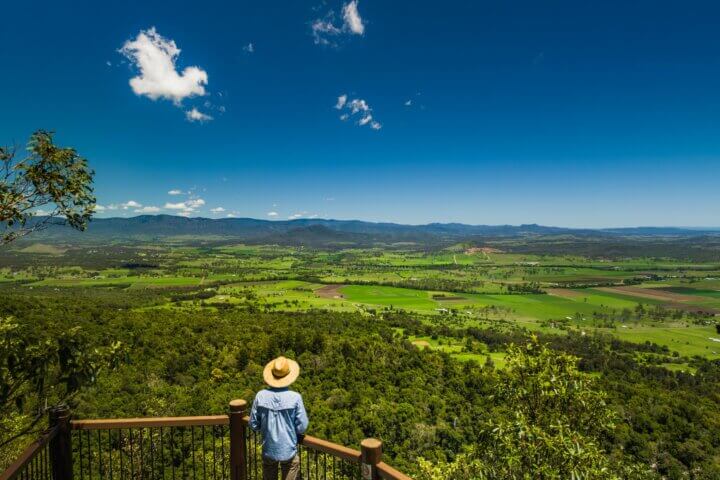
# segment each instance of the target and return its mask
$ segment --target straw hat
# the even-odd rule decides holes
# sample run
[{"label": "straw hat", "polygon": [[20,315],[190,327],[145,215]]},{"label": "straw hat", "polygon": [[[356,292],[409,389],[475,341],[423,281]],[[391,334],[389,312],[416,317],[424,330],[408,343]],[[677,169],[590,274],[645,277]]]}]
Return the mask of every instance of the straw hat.
[{"label": "straw hat", "polygon": [[267,364],[264,369],[263,374],[264,381],[271,387],[280,388],[286,387],[293,383],[298,377],[300,372],[300,368],[297,362],[280,356]]}]

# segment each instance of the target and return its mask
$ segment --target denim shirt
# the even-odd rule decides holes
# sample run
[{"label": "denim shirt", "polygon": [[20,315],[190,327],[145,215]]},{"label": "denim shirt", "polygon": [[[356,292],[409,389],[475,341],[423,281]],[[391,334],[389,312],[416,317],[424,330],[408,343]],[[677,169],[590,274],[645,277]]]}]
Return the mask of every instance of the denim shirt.
[{"label": "denim shirt", "polygon": [[263,437],[262,456],[278,461],[286,461],[292,459],[297,453],[298,435],[304,434],[308,426],[308,419],[301,395],[286,388],[271,388],[259,391],[256,395],[252,406],[249,425],[252,430],[261,432]]}]

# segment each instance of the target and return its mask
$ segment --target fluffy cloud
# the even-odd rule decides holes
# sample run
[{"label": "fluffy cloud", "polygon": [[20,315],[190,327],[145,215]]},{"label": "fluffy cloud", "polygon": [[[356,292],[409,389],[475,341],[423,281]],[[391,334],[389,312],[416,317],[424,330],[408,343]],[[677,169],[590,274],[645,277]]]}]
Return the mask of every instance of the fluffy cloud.
[{"label": "fluffy cloud", "polygon": [[201,198],[192,198],[185,201],[181,202],[174,203],[170,202],[165,203],[164,208],[170,210],[176,210],[183,211],[183,213],[192,213],[201,207],[205,205],[206,202]]},{"label": "fluffy cloud", "polygon": [[222,207],[216,207],[209,210],[213,213],[220,213],[225,212],[225,209]]},{"label": "fluffy cloud", "polygon": [[106,207],[102,205],[98,204],[96,204],[94,208],[94,211],[98,212],[102,212],[106,210]]},{"label": "fluffy cloud", "polygon": [[127,210],[131,208],[142,208],[142,204],[139,203],[133,200],[131,200],[127,202],[120,205],[123,210]]},{"label": "fluffy cloud", "polygon": [[358,118],[357,125],[361,126],[365,126],[369,125],[372,130],[380,130],[382,127],[381,123],[376,120],[371,113],[372,109],[368,103],[365,100],[357,98],[348,101],[347,94],[339,95],[335,108],[344,112],[338,117],[343,121],[345,121],[352,117]]},{"label": "fluffy cloud", "polygon": [[365,26],[362,18],[359,13],[358,6],[358,0],[352,0],[342,6],[342,22],[339,26],[334,12],[332,10],[327,13],[324,18],[318,19],[312,22],[311,29],[315,44],[333,46],[337,45],[336,39],[343,35],[363,35],[365,30]]},{"label": "fluffy cloud", "polygon": [[201,198],[196,198],[185,201],[187,208],[190,210],[196,209],[200,207],[205,205],[206,202]]},{"label": "fluffy cloud", "polygon": [[409,107],[410,106],[412,105],[412,99],[408,99],[405,103],[404,101],[404,105]]},{"label": "fluffy cloud", "polygon": [[254,44],[251,42],[244,46],[243,47],[243,51],[247,52],[248,53],[254,53],[255,49]]},{"label": "fluffy cloud", "polygon": [[358,11],[358,0],[353,0],[343,6],[343,13],[344,25],[351,33],[359,35],[363,35],[365,27]]},{"label": "fluffy cloud", "polygon": [[361,99],[353,99],[348,105],[350,109],[352,114],[360,112],[366,112],[370,111],[370,108],[366,101]]},{"label": "fluffy cloud", "polygon": [[140,96],[146,96],[152,100],[167,99],[178,105],[186,98],[206,95],[205,87],[208,83],[208,76],[206,72],[197,66],[186,67],[182,72],[177,72],[176,61],[181,51],[173,40],[161,36],[153,26],[149,29],[141,31],[134,40],[127,40],[119,52],[134,64],[139,71],[139,75],[132,78],[129,83],[134,93]]},{"label": "fluffy cloud", "polygon": [[167,202],[164,206],[165,209],[176,210],[184,210],[187,208],[184,202],[174,203]]},{"label": "fluffy cloud", "polygon": [[345,94],[338,96],[337,102],[335,106],[335,108],[339,110],[343,108],[347,101],[348,96]]},{"label": "fluffy cloud", "polygon": [[311,28],[315,44],[322,45],[335,45],[335,42],[331,38],[341,34],[342,30],[334,25],[334,15],[332,11],[323,19],[317,19],[312,23]]},{"label": "fluffy cloud", "polygon": [[295,213],[297,214],[290,215],[288,218],[288,219],[293,220],[301,218],[304,215],[300,213]]},{"label": "fluffy cloud", "polygon": [[203,123],[214,119],[210,116],[201,112],[194,107],[190,110],[186,111],[186,119],[191,122],[198,122]]},{"label": "fluffy cloud", "polygon": [[178,189],[173,189],[167,192],[167,193],[174,196],[183,194],[183,191]]},{"label": "fluffy cloud", "polygon": [[267,216],[272,217],[277,217],[278,215],[278,213],[274,211],[271,211],[267,213]]},{"label": "fluffy cloud", "polygon": [[156,213],[162,210],[158,207],[154,206],[146,206],[135,210],[136,213]]}]

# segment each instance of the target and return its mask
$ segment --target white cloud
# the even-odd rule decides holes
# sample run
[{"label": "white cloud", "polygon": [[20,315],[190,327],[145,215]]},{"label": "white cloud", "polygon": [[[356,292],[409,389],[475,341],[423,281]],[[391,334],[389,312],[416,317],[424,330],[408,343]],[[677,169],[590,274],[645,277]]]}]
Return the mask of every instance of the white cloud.
[{"label": "white cloud", "polygon": [[213,213],[220,213],[225,212],[225,209],[222,207],[216,207],[209,210]]},{"label": "white cloud", "polygon": [[128,210],[130,208],[142,208],[142,204],[139,203],[133,200],[128,201],[128,202],[121,204],[121,208],[124,210]]},{"label": "white cloud", "polygon": [[162,210],[158,207],[154,206],[146,206],[135,210],[136,213],[156,213]]},{"label": "white cloud", "polygon": [[363,35],[365,27],[358,11],[358,0],[353,0],[343,6],[344,27],[354,34]]},{"label": "white cloud", "polygon": [[183,194],[182,190],[177,189],[173,189],[169,191],[168,190],[168,195],[174,195],[172,196],[179,195]]},{"label": "white cloud", "polygon": [[343,94],[338,97],[337,102],[335,106],[335,108],[339,110],[343,108],[347,102],[347,98],[348,98],[346,94]]},{"label": "white cloud", "polygon": [[335,45],[335,42],[329,39],[341,34],[342,30],[334,25],[334,15],[332,11],[323,19],[318,19],[313,22],[311,26],[313,36],[315,44],[322,45]]},{"label": "white cloud", "polygon": [[366,101],[361,99],[354,99],[349,103],[349,107],[351,110],[352,115],[361,111],[366,112],[370,110],[370,108]]},{"label": "white cloud", "polygon": [[201,198],[195,198],[189,200],[185,202],[188,210],[192,210],[200,207],[205,205],[206,202]]},{"label": "white cloud", "polygon": [[361,126],[363,126],[369,123],[372,119],[373,118],[372,115],[368,114],[360,119],[357,123]]},{"label": "white cloud", "polygon": [[352,0],[342,6],[342,24],[338,25],[339,22],[336,17],[335,13],[331,10],[322,18],[314,20],[311,25],[311,29],[315,44],[331,46],[337,46],[336,39],[343,35],[363,35],[365,28],[364,22],[359,13],[358,6],[358,0]]},{"label": "white cloud", "polygon": [[141,31],[134,40],[128,40],[119,51],[134,64],[139,71],[139,75],[131,79],[129,83],[134,93],[155,100],[160,98],[167,99],[178,105],[186,98],[194,96],[202,96],[206,94],[205,87],[208,83],[208,77],[207,72],[196,66],[186,67],[181,73],[176,70],[176,61],[181,51],[173,40],[162,37],[152,26],[150,29]]},{"label": "white cloud", "polygon": [[291,215],[287,218],[291,220],[302,218],[301,217],[304,215],[300,213],[296,213],[296,214]]},{"label": "white cloud", "polygon": [[225,216],[228,218],[235,218],[236,216],[235,214],[229,213]]},{"label": "white cloud", "polygon": [[277,217],[278,215],[278,213],[274,211],[271,211],[267,213],[267,216],[272,217]]},{"label": "white cloud", "polygon": [[203,123],[214,119],[210,116],[201,112],[194,107],[190,110],[186,111],[186,119],[191,122],[198,122]]},{"label": "white cloud", "polygon": [[255,49],[254,44],[251,42],[244,46],[243,45],[243,50],[248,53],[254,53]]},{"label": "white cloud", "polygon": [[102,205],[98,204],[96,204],[94,208],[94,211],[98,212],[102,212],[106,210],[106,207]]},{"label": "white cloud", "polygon": [[382,126],[374,117],[371,113],[372,109],[368,103],[364,99],[356,98],[348,101],[347,95],[344,94],[339,96],[335,108],[343,111],[339,118],[343,121],[347,121],[350,117],[357,116],[358,119],[356,123],[361,127],[368,125],[374,130],[378,130],[382,128]]},{"label": "white cloud", "polygon": [[184,212],[188,212],[192,213],[199,208],[205,205],[205,201],[201,198],[191,198],[191,199],[181,202],[174,203],[170,202],[165,203],[164,208],[170,210],[180,210]]},{"label": "white cloud", "polygon": [[177,213],[178,216],[182,216],[187,218],[188,217],[194,212],[192,211],[182,211]]},{"label": "white cloud", "polygon": [[187,208],[185,202],[173,203],[167,202],[169,203],[165,203],[164,207],[165,209],[176,210],[184,210]]},{"label": "white cloud", "polygon": [[405,103],[404,101],[404,105],[409,107],[410,106],[412,105],[412,99],[408,99]]},{"label": "white cloud", "polygon": [[119,205],[115,204],[109,204],[107,207],[108,210],[118,210],[120,208]]}]

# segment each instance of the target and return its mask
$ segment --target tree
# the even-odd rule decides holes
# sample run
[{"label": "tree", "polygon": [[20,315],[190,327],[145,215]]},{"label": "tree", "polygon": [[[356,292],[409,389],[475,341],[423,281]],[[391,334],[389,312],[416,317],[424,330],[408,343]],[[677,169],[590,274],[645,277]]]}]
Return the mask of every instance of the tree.
[{"label": "tree", "polygon": [[67,329],[37,329],[32,325],[23,325],[10,317],[0,319],[0,470],[19,453],[19,449],[25,446],[24,437],[34,435],[43,428],[48,407],[67,402],[84,386],[94,383],[100,369],[116,366],[124,348],[122,342],[114,342],[108,347],[93,346],[91,340],[78,326]]},{"label": "tree", "polygon": [[[577,369],[577,358],[550,350],[534,337],[525,347],[511,346],[508,350],[506,371],[499,376],[496,399],[502,414],[488,421],[478,442],[450,463],[441,462],[435,465],[421,460],[422,479],[428,480],[523,479],[592,479],[649,478],[651,474],[641,467],[611,461],[599,444],[615,427],[616,415],[606,404],[605,393],[596,388],[591,378]],[[512,408],[510,412],[502,412],[503,406]]]},{"label": "tree", "polygon": [[[31,137],[27,145],[28,154],[26,158],[17,160],[15,147],[0,147],[0,224],[4,224],[4,230],[0,235],[0,245],[6,244],[18,238],[53,225],[67,225],[78,230],[84,230],[92,216],[96,205],[92,185],[94,173],[88,166],[87,161],[78,155],[75,149],[54,145],[52,132],[38,130]],[[37,209],[41,207],[49,207],[50,211],[44,216],[37,216]]]}]

